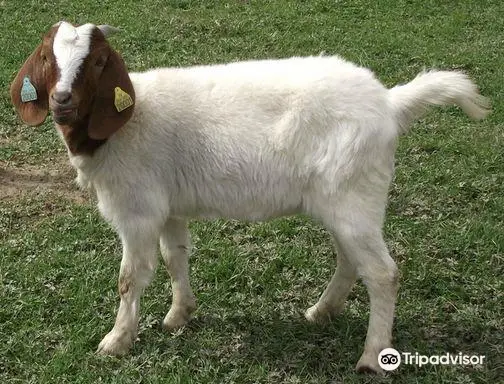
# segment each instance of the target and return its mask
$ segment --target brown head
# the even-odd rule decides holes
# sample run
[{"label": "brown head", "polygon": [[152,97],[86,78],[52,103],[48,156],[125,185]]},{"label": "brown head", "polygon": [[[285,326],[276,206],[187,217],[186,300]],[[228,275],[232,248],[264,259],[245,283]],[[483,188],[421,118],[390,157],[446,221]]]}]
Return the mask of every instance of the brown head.
[{"label": "brown head", "polygon": [[65,22],[60,22],[52,27],[44,37],[42,42],[28,58],[13,81],[10,91],[12,101],[22,120],[28,125],[37,126],[42,124],[50,110],[57,126],[61,130],[69,148],[74,154],[91,153],[129,120],[132,115],[135,97],[134,90],[122,58],[111,48],[106,38],[117,29],[107,26],[98,26],[87,24],[77,27]]}]

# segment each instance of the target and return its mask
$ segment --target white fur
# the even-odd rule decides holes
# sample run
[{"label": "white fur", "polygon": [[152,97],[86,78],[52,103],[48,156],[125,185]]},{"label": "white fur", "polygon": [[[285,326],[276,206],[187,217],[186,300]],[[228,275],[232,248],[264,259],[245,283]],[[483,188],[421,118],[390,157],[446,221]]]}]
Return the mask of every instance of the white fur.
[{"label": "white fur", "polygon": [[56,85],[56,91],[60,92],[71,91],[72,85],[83,62],[89,53],[92,33],[95,27],[92,23],[76,27],[67,22],[61,22],[56,25],[58,29],[55,35],[53,43],[53,50],[60,73],[60,77]]},{"label": "white fur", "polygon": [[360,68],[337,57],[309,57],[176,69],[160,69],[130,75],[137,95],[133,118],[91,156],[69,156],[77,169],[79,182],[96,190],[100,211],[117,229],[125,246],[120,276],[121,300],[116,325],[99,346],[102,353],[121,354],[128,350],[136,335],[140,294],[150,281],[155,266],[158,241],[173,284],[173,304],[163,323],[169,328],[185,325],[196,305],[188,280],[189,237],[186,220],[197,217],[223,217],[250,220],[263,220],[288,214],[305,213],[321,221],[335,238],[339,264],[330,283],[318,302],[305,313],[310,321],[320,321],[339,313],[356,278],[361,277],[369,289],[371,311],[365,349],[357,368],[379,370],[377,356],[381,349],[390,346],[392,325],[397,287],[397,268],[387,250],[382,234],[388,188],[393,174],[394,156],[398,135],[431,104],[457,103],[476,119],[485,116],[484,101],[464,74],[453,72],[432,72],[421,75],[411,83],[388,90],[366,69]]}]

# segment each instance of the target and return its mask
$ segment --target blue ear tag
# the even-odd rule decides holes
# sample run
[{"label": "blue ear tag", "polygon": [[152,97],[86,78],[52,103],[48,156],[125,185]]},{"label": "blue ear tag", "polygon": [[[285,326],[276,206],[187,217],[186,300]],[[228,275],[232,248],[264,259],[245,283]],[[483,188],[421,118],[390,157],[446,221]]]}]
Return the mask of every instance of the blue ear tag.
[{"label": "blue ear tag", "polygon": [[36,89],[32,83],[30,81],[29,77],[25,76],[23,80],[23,84],[21,90],[21,101],[24,102],[28,102],[37,100],[37,94]]}]

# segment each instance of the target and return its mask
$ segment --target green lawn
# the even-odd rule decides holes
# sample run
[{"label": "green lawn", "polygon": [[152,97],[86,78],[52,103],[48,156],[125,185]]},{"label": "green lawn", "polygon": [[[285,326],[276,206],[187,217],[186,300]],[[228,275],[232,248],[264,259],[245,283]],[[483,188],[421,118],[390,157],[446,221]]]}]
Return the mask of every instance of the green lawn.
[{"label": "green lawn", "polygon": [[[504,2],[499,0],[253,1],[126,0],[38,1],[0,0],[0,192],[0,326],[0,383],[370,383],[503,383],[504,379],[504,113],[502,106],[504,87]],[[344,313],[324,327],[307,324],[302,314],[319,296],[335,269],[329,237],[317,224],[301,216],[261,224],[230,221],[192,222],[194,249],[191,276],[199,307],[190,326],[170,335],[159,328],[171,301],[167,273],[161,268],[144,296],[139,338],[130,356],[119,359],[94,355],[99,340],[112,328],[118,303],[116,290],[121,248],[115,233],[100,218],[92,199],[79,197],[66,170],[64,150],[49,119],[41,128],[22,126],[9,102],[8,85],[47,28],[60,19],[81,23],[108,23],[124,30],[111,41],[122,53],[131,70],[298,55],[339,54],[373,70],[387,86],[408,81],[424,68],[461,69],[469,73],[493,103],[493,112],[485,122],[472,123],[457,108],[436,109],[414,127],[410,135],[401,139],[385,229],[387,242],[401,270],[401,284],[396,315],[394,344],[397,349],[429,355],[460,352],[487,356],[481,367],[403,366],[385,377],[362,376],[353,371],[363,347],[369,312],[368,297],[362,284],[355,286]]]}]

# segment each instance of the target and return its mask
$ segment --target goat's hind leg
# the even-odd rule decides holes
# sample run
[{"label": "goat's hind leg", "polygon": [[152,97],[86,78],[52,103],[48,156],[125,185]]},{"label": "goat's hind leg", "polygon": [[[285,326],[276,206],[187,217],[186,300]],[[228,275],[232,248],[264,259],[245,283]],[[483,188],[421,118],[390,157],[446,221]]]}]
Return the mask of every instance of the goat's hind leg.
[{"label": "goat's hind leg", "polygon": [[[359,195],[355,190],[350,196],[340,196],[336,204],[318,208],[316,217],[322,219],[323,223],[333,236],[337,245],[338,257],[338,267],[331,281],[317,304],[308,310],[306,315],[309,320],[326,318],[341,309],[342,305],[356,278],[360,276],[367,288],[370,300],[370,317],[364,351],[356,366],[357,371],[364,371],[383,372],[378,363],[378,355],[381,350],[391,346],[393,321],[398,284],[398,276],[396,264],[390,256],[382,235],[382,229],[385,213],[386,189],[384,186],[382,194],[366,195]],[[328,201],[328,199],[319,199],[319,201]],[[380,190],[376,187],[375,192]]]},{"label": "goat's hind leg", "polygon": [[191,315],[196,308],[196,301],[189,282],[189,269],[190,237],[186,221],[181,219],[175,219],[171,218],[166,223],[161,234],[160,241],[160,246],[163,259],[171,278],[172,290],[172,305],[163,322],[164,329],[175,329],[185,325],[190,319]]},{"label": "goat's hind leg", "polygon": [[398,273],[396,264],[390,256],[382,236],[381,227],[378,223],[374,222],[371,216],[361,215],[356,208],[352,214],[348,211],[350,219],[343,219],[335,225],[335,236],[339,245],[348,259],[354,266],[358,275],[363,281],[367,288],[370,300],[370,314],[367,334],[364,351],[356,366],[357,371],[383,372],[378,363],[378,355],[380,351],[391,346],[393,321],[398,285]]},{"label": "goat's hind leg", "polygon": [[143,225],[132,219],[138,225],[120,233],[123,245],[123,255],[121,263],[118,286],[120,297],[120,304],[114,327],[104,338],[99,345],[97,352],[101,354],[120,356],[126,354],[136,338],[139,318],[140,298],[143,290],[150,282],[157,263],[157,241],[159,234],[148,230],[149,225]]},{"label": "goat's hind leg", "polygon": [[333,237],[337,258],[337,265],[336,270],[328,285],[316,304],[306,310],[305,316],[308,321],[318,323],[322,323],[327,321],[339,314],[343,310],[346,299],[357,278],[355,267],[350,263],[338,245]]},{"label": "goat's hind leg", "polygon": [[381,350],[391,347],[392,343],[392,331],[394,314],[398,288],[398,270],[396,264],[389,254],[385,243],[380,233],[372,240],[367,243],[372,249],[361,248],[360,251],[362,255],[361,259],[362,263],[358,268],[358,274],[362,279],[367,288],[370,301],[370,315],[364,351],[356,366],[357,371],[362,372],[370,371],[373,372],[382,372],[378,362],[378,356]]}]

